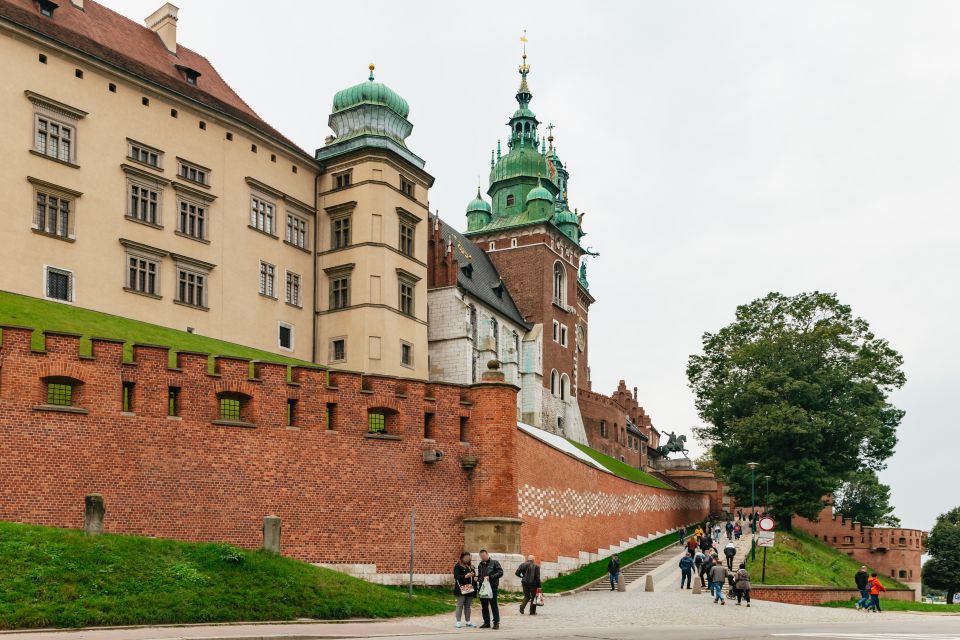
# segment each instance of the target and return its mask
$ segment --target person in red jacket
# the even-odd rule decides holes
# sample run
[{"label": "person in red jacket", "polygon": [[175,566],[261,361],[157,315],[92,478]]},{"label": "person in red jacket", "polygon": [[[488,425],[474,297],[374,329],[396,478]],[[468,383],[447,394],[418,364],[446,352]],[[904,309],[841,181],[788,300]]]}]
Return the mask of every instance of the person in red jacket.
[{"label": "person in red jacket", "polygon": [[870,594],[870,603],[867,607],[875,612],[881,612],[879,593],[887,591],[880,581],[875,571],[868,580],[867,586]]}]

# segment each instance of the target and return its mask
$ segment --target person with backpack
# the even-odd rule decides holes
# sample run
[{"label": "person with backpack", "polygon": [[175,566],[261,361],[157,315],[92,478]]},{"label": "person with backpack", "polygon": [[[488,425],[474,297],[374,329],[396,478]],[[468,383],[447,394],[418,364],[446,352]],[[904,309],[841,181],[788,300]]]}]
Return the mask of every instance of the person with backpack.
[{"label": "person with backpack", "polygon": [[735,587],[738,607],[741,603],[741,600],[745,598],[747,607],[750,607],[750,594],[751,586],[749,574],[745,568],[745,564],[741,563],[735,574]]},{"label": "person with backpack", "polygon": [[685,554],[679,561],[679,567],[681,571],[681,589],[684,589],[685,583],[687,589],[691,589],[692,573],[695,566],[694,559],[689,554]]},{"label": "person with backpack", "polygon": [[476,571],[472,564],[472,558],[470,552],[463,552],[453,569],[454,581],[454,594],[456,598],[456,608],[455,613],[457,629],[462,627],[461,617],[465,618],[466,626],[472,628],[477,626],[471,622],[471,605],[477,589],[476,576]]},{"label": "person with backpack", "polygon": [[732,521],[728,521],[725,526],[726,534],[728,540],[732,540],[735,527]]},{"label": "person with backpack", "polygon": [[[504,574],[501,564],[495,559],[490,558],[488,551],[484,549],[479,552],[481,560],[477,568],[477,576],[480,583],[480,599],[483,622],[480,628],[491,628],[491,611],[492,613],[492,629],[499,629],[500,617],[497,599],[500,579]],[[485,594],[485,588],[489,588],[489,592]]]},{"label": "person with backpack", "polygon": [[732,541],[727,543],[723,550],[724,556],[725,556],[728,570],[732,572],[733,570],[733,562],[736,555],[736,546]]},{"label": "person with backpack", "polygon": [[738,521],[734,526],[734,537],[736,541],[739,541],[742,535],[742,527],[741,525]]},{"label": "person with backpack", "polygon": [[870,597],[870,603],[868,608],[877,613],[881,612],[880,602],[880,598],[879,594],[886,591],[886,589],[881,583],[876,572],[873,572],[868,580],[868,585]]},{"label": "person with backpack", "polygon": [[526,561],[519,566],[515,573],[516,576],[520,578],[524,596],[520,608],[520,613],[524,615],[526,606],[530,603],[530,615],[536,615],[538,592],[541,586],[540,567],[536,564],[534,555],[528,555]]},{"label": "person with backpack", "polygon": [[861,566],[859,570],[854,576],[854,580],[861,597],[855,606],[857,610],[865,609],[868,605],[870,601],[870,593],[868,587],[869,574],[868,574],[866,566]]},{"label": "person with backpack", "polygon": [[608,562],[608,566],[607,568],[612,591],[616,591],[619,582],[620,570],[620,560],[618,555],[614,554]]},{"label": "person with backpack", "polygon": [[709,573],[715,563],[713,557],[709,554],[704,553],[704,558],[701,564],[698,578],[700,579],[702,588],[707,586],[708,582]]}]

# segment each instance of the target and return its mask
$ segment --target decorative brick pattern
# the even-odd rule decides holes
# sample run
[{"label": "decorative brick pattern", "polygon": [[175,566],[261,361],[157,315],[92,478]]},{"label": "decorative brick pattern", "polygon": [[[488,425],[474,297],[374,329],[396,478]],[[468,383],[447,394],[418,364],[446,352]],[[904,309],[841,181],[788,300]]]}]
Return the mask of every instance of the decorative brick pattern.
[{"label": "decorative brick pattern", "polygon": [[549,517],[571,517],[580,518],[644,513],[660,511],[677,511],[694,510],[701,506],[702,500],[700,496],[675,494],[620,495],[597,492],[579,492],[572,489],[540,488],[525,484],[518,491],[518,497],[520,516],[542,519]]}]

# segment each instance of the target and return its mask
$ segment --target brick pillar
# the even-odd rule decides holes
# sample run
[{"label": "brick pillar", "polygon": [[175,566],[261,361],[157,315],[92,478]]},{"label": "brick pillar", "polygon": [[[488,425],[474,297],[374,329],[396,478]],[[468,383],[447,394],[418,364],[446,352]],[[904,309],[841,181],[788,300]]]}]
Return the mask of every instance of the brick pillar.
[{"label": "brick pillar", "polygon": [[471,511],[465,519],[465,549],[474,550],[485,548],[493,553],[520,554],[520,529],[522,522],[518,513],[516,444],[517,434],[516,405],[518,388],[505,382],[499,363],[492,360],[479,382],[471,387],[470,397],[473,402],[470,419],[472,424],[471,451],[478,459],[472,477],[472,500]]}]

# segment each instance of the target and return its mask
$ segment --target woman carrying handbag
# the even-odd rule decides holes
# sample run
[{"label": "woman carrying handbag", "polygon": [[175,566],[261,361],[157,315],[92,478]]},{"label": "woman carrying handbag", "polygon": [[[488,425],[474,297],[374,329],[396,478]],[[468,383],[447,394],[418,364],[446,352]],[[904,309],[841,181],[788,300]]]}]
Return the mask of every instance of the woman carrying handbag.
[{"label": "woman carrying handbag", "polygon": [[471,622],[471,606],[473,599],[477,592],[476,571],[472,564],[472,557],[470,553],[463,552],[453,570],[454,580],[454,594],[456,598],[456,629],[464,626],[460,617],[464,617],[466,627],[472,628],[477,626]]}]

